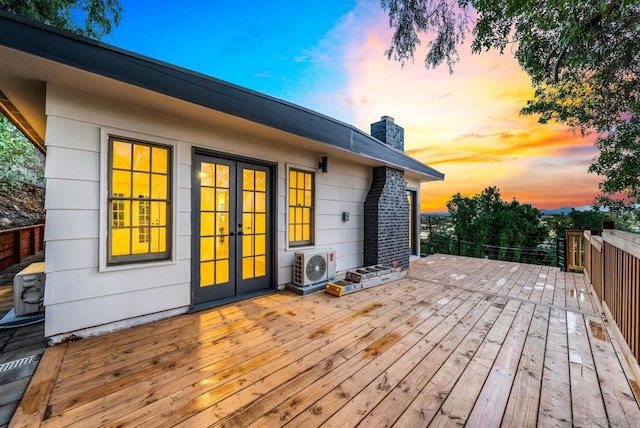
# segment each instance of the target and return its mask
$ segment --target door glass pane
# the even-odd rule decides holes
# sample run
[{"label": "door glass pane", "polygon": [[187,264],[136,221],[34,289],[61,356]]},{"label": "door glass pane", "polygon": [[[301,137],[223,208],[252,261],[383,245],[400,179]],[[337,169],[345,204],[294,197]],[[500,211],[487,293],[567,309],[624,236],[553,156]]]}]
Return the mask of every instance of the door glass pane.
[{"label": "door glass pane", "polygon": [[200,178],[201,186],[213,186],[215,177],[215,165],[213,164],[203,162],[201,165],[199,177]]},{"label": "door glass pane", "polygon": [[229,242],[228,238],[222,237],[221,237],[216,240],[216,259],[220,260],[229,258]]},{"label": "door glass pane", "polygon": [[215,192],[213,188],[209,188],[203,187],[201,190],[201,211],[215,211],[214,198],[214,192]]},{"label": "door glass pane", "polygon": [[267,232],[266,231],[266,215],[264,214],[256,214],[255,217],[255,233],[259,234]]},{"label": "door glass pane", "polygon": [[216,206],[214,209],[219,212],[225,212],[229,211],[229,189],[216,189]]},{"label": "door glass pane", "polygon": [[201,287],[213,285],[214,284],[215,262],[202,262],[200,265],[200,285]]},{"label": "door glass pane", "polygon": [[256,277],[265,276],[266,274],[266,257],[264,256],[257,256],[259,257],[255,257],[255,263],[254,276]]},{"label": "door glass pane", "polygon": [[250,213],[244,213],[242,216],[242,226],[244,234],[250,234],[255,233],[254,228],[254,214]]},{"label": "door glass pane", "polygon": [[215,214],[211,213],[205,213],[207,212],[201,214],[201,236],[208,236],[215,234],[214,224]]},{"label": "door glass pane", "polygon": [[266,212],[266,193],[256,192],[255,197],[255,212],[259,212],[261,213]]},{"label": "door glass pane", "polygon": [[214,237],[209,237],[207,238],[201,238],[201,244],[200,257],[202,261],[210,260],[215,260],[214,249]]},{"label": "door glass pane", "polygon": [[254,262],[254,258],[252,257],[242,258],[242,278],[245,279],[249,279],[254,277],[254,268],[253,270]]},{"label": "door glass pane", "polygon": [[227,213],[218,213],[217,215],[216,213],[217,222],[216,220],[217,228],[217,229],[215,233],[219,236],[227,236],[229,233],[229,217]]},{"label": "door glass pane", "polygon": [[254,192],[250,191],[244,191],[243,194],[243,212],[254,212]]},{"label": "door glass pane", "polygon": [[229,281],[229,260],[223,260],[221,261],[216,261],[216,284],[220,284],[225,283]]},{"label": "door glass pane", "polygon": [[266,254],[265,241],[265,235],[256,235],[255,238],[255,243],[254,254],[258,255],[262,255]]},{"label": "door glass pane", "polygon": [[255,174],[255,190],[257,191],[266,192],[266,172],[264,171],[256,171]]},{"label": "door glass pane", "polygon": [[253,244],[253,235],[244,235],[242,241],[242,253],[243,257],[253,256],[254,255]]},{"label": "door glass pane", "polygon": [[217,165],[216,170],[216,187],[221,188],[229,188],[230,179],[229,179],[230,169],[228,165]]},{"label": "door glass pane", "polygon": [[254,170],[248,169],[243,169],[243,190],[254,190]]}]

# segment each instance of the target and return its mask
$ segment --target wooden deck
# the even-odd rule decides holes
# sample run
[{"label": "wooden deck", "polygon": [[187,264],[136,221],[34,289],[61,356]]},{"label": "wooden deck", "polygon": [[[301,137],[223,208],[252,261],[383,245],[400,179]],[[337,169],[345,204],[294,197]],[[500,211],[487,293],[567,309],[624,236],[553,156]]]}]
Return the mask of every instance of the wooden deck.
[{"label": "wooden deck", "polygon": [[177,317],[115,333],[48,348],[12,422],[16,426],[142,426],[308,427],[457,426],[640,426],[640,408],[632,390],[638,385],[629,378],[629,367],[619,351],[619,343],[580,274],[566,274],[554,268],[461,257],[435,255],[413,263],[405,279],[338,298],[322,292],[303,296],[282,292],[194,314]]}]

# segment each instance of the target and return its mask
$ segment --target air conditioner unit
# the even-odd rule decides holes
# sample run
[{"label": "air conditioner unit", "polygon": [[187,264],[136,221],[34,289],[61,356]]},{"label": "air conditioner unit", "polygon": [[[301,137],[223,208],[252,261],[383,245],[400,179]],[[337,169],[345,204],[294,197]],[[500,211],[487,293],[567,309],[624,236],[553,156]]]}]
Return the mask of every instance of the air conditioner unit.
[{"label": "air conditioner unit", "polygon": [[310,252],[296,252],[295,256],[293,274],[293,281],[295,285],[301,286],[305,286],[321,282],[333,278],[336,274],[336,260],[335,251],[331,250],[321,250]]},{"label": "air conditioner unit", "polygon": [[44,310],[43,304],[45,284],[44,261],[37,263],[33,263],[18,273],[14,278],[14,310],[15,316],[22,316],[40,312]]}]

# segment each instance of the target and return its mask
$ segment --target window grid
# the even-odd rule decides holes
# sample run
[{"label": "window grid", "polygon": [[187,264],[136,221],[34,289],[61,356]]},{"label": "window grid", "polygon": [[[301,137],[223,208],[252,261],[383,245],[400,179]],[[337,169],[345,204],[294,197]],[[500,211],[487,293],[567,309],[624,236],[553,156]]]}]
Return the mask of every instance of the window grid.
[{"label": "window grid", "polygon": [[169,224],[171,208],[170,183],[171,148],[143,142],[111,137],[109,141],[109,200],[110,214],[108,246],[108,263],[114,264],[152,260],[161,260],[170,258],[170,228]]},{"label": "window grid", "polygon": [[312,245],[314,240],[314,201],[315,197],[314,192],[314,173],[294,169],[290,169],[289,174],[289,246],[297,246]]}]

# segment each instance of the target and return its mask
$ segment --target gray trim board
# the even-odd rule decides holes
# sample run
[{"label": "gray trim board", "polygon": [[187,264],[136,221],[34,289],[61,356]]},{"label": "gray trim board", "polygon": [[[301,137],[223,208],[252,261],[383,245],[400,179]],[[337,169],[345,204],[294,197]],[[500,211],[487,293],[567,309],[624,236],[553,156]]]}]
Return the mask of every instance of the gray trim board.
[{"label": "gray trim board", "polygon": [[445,179],[443,174],[345,123],[294,104],[211,77],[127,51],[62,30],[48,26],[5,12],[0,12],[0,44],[30,54],[55,62],[162,94],[235,116],[377,160],[398,168],[410,170],[433,179]]}]

